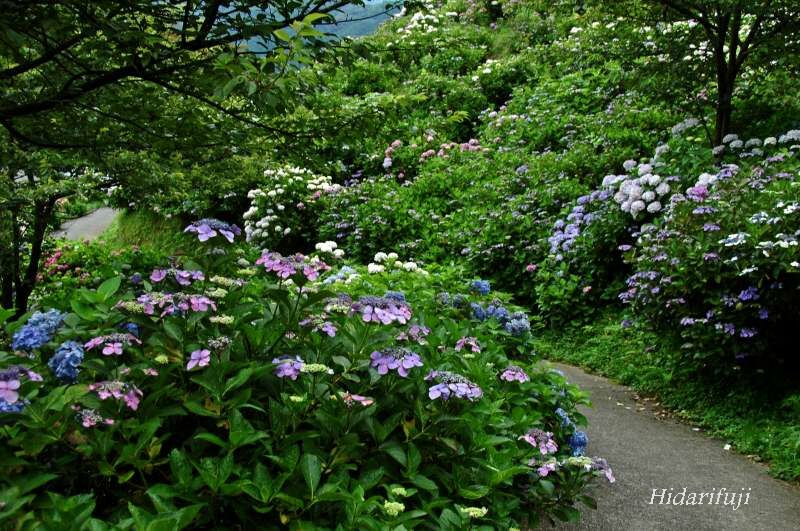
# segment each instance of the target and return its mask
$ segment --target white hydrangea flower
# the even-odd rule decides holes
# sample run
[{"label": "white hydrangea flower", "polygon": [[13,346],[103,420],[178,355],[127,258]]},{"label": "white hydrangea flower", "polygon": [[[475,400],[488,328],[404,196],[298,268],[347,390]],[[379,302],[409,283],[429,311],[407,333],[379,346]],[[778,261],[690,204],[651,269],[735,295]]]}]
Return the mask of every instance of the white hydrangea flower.
[{"label": "white hydrangea flower", "polygon": [[373,274],[383,273],[385,271],[385,267],[382,265],[374,263],[370,263],[367,267],[368,273]]},{"label": "white hydrangea flower", "polygon": [[728,144],[733,141],[738,140],[738,135],[730,133],[726,135],[725,135],[722,140],[723,144]]},{"label": "white hydrangea flower", "polygon": [[659,212],[662,208],[662,204],[658,201],[654,201],[647,206],[647,211],[650,213],[654,213]]}]

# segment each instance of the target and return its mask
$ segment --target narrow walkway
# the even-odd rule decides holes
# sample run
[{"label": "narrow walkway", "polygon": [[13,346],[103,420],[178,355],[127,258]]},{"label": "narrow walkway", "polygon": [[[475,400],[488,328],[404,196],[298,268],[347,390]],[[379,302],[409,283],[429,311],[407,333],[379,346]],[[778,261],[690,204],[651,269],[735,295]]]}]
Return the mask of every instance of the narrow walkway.
[{"label": "narrow walkway", "polygon": [[[591,495],[597,500],[599,510],[584,509],[582,523],[578,525],[558,525],[556,529],[623,530],[645,531],[654,530],[697,530],[800,531],[800,489],[768,476],[765,466],[752,462],[743,456],[724,450],[724,441],[710,438],[675,420],[656,418],[655,411],[645,403],[633,399],[631,391],[604,378],[588,374],[579,368],[552,362],[553,367],[563,371],[568,380],[590,394],[594,407],[581,409],[588,419],[589,455],[606,457],[618,478],[615,484],[599,483]],[[709,496],[705,496],[703,505],[665,505],[657,504],[662,488],[676,495],[685,488],[687,493],[706,493],[723,489],[729,492],[750,493],[749,503],[740,505],[736,511],[730,506],[708,504]],[[654,504],[650,504],[655,489],[657,493]]]},{"label": "narrow walkway", "polygon": [[53,233],[53,237],[63,237],[70,240],[90,240],[94,239],[104,232],[117,216],[120,211],[106,207],[102,207],[82,217],[66,221],[61,228]]}]

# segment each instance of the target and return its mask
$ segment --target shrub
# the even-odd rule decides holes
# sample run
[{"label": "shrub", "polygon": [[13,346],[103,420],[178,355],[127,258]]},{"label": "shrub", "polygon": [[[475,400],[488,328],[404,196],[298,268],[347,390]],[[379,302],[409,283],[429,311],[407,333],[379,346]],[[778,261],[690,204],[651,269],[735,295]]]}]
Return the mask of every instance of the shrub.
[{"label": "shrub", "polygon": [[335,193],[340,187],[331,183],[330,177],[315,174],[309,170],[290,166],[286,166],[274,170],[268,169],[263,173],[268,183],[261,187],[250,190],[247,195],[251,200],[251,206],[243,215],[247,240],[265,247],[288,249],[302,248],[312,242],[317,241],[317,218],[319,214],[319,200],[323,195]]},{"label": "shrub", "polygon": [[583,443],[574,423],[584,420],[573,408],[582,397],[558,373],[536,368],[521,313],[481,321],[472,319],[469,301],[498,308],[486,286],[445,306],[435,298],[447,277],[400,269],[374,274],[363,271],[348,285],[320,259],[265,251],[260,256],[224,251],[225,239],[215,238],[207,256],[161,267],[138,285],[113,276],[95,290],[79,289],[69,297],[69,307],[9,327],[19,353],[0,352],[2,389],[3,463],[14,463],[2,479],[1,520],[23,522],[59,522],[115,528],[311,525],[375,529],[431,523],[439,527],[464,527],[471,521],[499,527],[534,525],[539,514],[573,520],[585,484],[595,474],[614,479],[604,460],[582,457]]}]

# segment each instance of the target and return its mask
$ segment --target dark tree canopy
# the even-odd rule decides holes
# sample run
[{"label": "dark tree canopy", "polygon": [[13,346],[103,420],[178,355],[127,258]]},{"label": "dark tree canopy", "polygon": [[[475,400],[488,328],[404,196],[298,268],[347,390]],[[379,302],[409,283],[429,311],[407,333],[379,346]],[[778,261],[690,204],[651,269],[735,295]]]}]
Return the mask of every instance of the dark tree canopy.
[{"label": "dark tree canopy", "polygon": [[172,95],[190,98],[192,102],[261,127],[266,127],[246,116],[248,110],[280,107],[293,88],[281,80],[281,75],[324,47],[324,35],[312,25],[355,0],[287,0],[276,2],[241,1],[155,2],[144,0],[110,1],[65,1],[61,2],[0,0],[0,124],[12,139],[25,145],[59,148],[98,148],[98,135],[110,126],[136,131],[140,139],[179,136],[183,133],[180,121],[164,120],[177,126],[173,132],[157,121],[164,108],[163,98]]}]

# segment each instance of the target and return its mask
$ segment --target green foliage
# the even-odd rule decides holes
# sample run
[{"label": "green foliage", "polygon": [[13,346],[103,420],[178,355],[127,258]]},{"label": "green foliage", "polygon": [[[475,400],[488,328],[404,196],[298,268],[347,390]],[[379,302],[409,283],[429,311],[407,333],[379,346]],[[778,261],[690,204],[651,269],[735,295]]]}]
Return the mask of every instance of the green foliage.
[{"label": "green foliage", "polygon": [[[275,526],[284,525],[380,529],[389,526],[420,527],[430,522],[453,529],[468,526],[470,506],[482,524],[500,527],[532,525],[541,517],[572,519],[586,483],[597,473],[590,458],[570,458],[569,431],[555,410],[560,407],[577,422],[584,420],[573,408],[586,398],[555,372],[537,368],[528,335],[511,335],[492,321],[476,322],[459,306],[441,305],[435,294],[468,284],[458,271],[369,273],[360,267],[351,282],[308,282],[312,270],[326,270],[320,262],[309,260],[288,278],[277,278],[252,262],[252,250],[221,256],[211,250],[196,263],[188,258],[140,281],[114,276],[94,288],[76,288],[55,300],[66,313],[55,338],[30,353],[24,364],[45,378],[21,378],[22,413],[2,413],[3,462],[11,466],[0,481],[0,520],[42,525],[102,528],[175,529],[213,525]],[[367,310],[348,303],[360,296],[390,290],[407,292],[411,320],[387,325],[366,321]],[[481,387],[479,399],[431,400],[428,371],[453,371]],[[58,381],[46,362],[71,339],[87,345],[75,380]],[[518,438],[534,427],[553,433],[559,449],[551,454],[561,465],[545,478],[535,472],[541,451]],[[376,370],[375,352],[400,345],[418,354],[423,366],[410,368],[405,378],[393,368],[383,375]],[[510,362],[523,368],[531,380],[522,383],[498,378]],[[198,271],[202,262],[205,275],[176,285],[177,271]],[[3,348],[0,361],[5,366],[19,364],[19,357]],[[475,338],[478,349],[462,349],[457,342],[467,336]],[[287,373],[283,367],[297,356],[303,360]],[[136,334],[110,339],[100,337],[121,332]],[[106,349],[119,340],[121,355]],[[7,327],[11,334],[22,329],[17,322]]]}]

